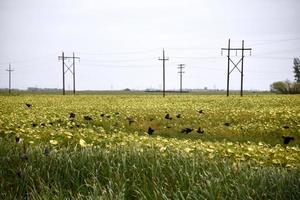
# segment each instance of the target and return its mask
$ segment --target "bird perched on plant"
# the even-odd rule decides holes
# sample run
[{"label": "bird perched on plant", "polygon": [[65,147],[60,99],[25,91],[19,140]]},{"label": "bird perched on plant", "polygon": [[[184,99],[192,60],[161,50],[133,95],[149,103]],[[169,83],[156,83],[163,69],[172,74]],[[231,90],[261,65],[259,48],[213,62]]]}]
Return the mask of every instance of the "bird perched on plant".
[{"label": "bird perched on plant", "polygon": [[169,113],[165,115],[165,119],[172,120],[172,118]]},{"label": "bird perched on plant", "polygon": [[32,104],[26,103],[24,104],[29,108],[33,107],[32,106]]},{"label": "bird perched on plant", "polygon": [[88,116],[84,116],[84,120],[91,121],[92,119],[92,117]]},{"label": "bird perched on plant", "polygon": [[186,133],[187,134],[193,131],[193,129],[189,128],[183,128],[181,131],[181,133]]},{"label": "bird perched on plant", "polygon": [[230,123],[229,122],[225,122],[224,125],[226,126],[230,126]]},{"label": "bird perched on plant", "polygon": [[288,136],[282,136],[283,140],[283,142],[285,145],[289,144],[290,141],[294,140],[294,137]]},{"label": "bird perched on plant", "polygon": [[133,118],[131,117],[127,117],[127,119],[130,126],[133,122],[135,122]]},{"label": "bird perched on plant", "polygon": [[47,147],[45,147],[43,155],[44,153],[45,156],[49,156],[50,152],[49,148]]},{"label": "bird perched on plant", "polygon": [[76,114],[75,116],[75,113],[71,112],[70,114],[69,112],[69,118],[75,118]]},{"label": "bird perched on plant", "polygon": [[153,133],[155,130],[150,127],[149,127],[147,132],[149,135],[153,135]]},{"label": "bird perched on plant", "polygon": [[202,134],[204,133],[204,130],[200,127],[199,127],[196,132]]}]

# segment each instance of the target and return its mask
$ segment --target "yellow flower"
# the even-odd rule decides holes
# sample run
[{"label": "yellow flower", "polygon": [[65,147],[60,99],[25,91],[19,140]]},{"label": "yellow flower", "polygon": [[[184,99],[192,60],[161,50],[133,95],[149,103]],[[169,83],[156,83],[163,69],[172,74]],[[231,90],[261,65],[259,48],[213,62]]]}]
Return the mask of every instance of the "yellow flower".
[{"label": "yellow flower", "polygon": [[50,144],[54,145],[58,144],[58,141],[54,140],[50,140],[50,142],[49,140]]},{"label": "yellow flower", "polygon": [[192,149],[187,147],[187,148],[184,149],[185,152],[190,153],[188,152],[192,151]]},{"label": "yellow flower", "polygon": [[80,139],[79,143],[81,147],[86,147],[87,145],[88,144],[84,141],[86,140]]},{"label": "yellow flower", "polygon": [[164,152],[166,149],[166,147],[161,147],[159,151],[162,152]]}]

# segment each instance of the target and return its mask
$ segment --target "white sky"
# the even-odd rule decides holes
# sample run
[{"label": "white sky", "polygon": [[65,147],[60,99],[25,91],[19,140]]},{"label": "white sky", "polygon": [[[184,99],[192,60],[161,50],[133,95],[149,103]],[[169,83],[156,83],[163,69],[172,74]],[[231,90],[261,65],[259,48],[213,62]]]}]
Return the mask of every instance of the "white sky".
[{"label": "white sky", "polygon": [[[186,64],[186,72],[183,77],[183,88],[215,88],[222,89],[226,88],[226,79],[227,65],[226,52],[221,56],[220,48],[227,47],[228,38],[231,38],[233,47],[241,47],[241,40],[245,39],[245,47],[253,47],[252,56],[246,53],[244,68],[244,89],[268,90],[271,82],[288,79],[293,80],[292,66],[294,57],[300,57],[300,0],[294,0],[159,0],[18,0],[0,0],[0,88],[8,88],[8,74],[6,70],[10,62],[14,71],[12,75],[12,87],[22,89],[33,87],[62,88],[62,66],[58,58],[63,50],[66,56],[72,56],[72,51],[81,58],[80,63],[76,63],[76,77],[77,89],[84,90],[134,88],[132,89],[161,88],[162,82],[162,62],[157,59],[162,56],[162,48],[166,49],[166,55],[170,60],[166,62],[166,89],[178,89],[179,83],[178,64],[182,63]],[[240,75],[236,69],[231,75],[230,89],[240,89]],[[66,89],[72,89],[71,74],[67,75]],[[233,59],[239,59],[233,51]]]}]

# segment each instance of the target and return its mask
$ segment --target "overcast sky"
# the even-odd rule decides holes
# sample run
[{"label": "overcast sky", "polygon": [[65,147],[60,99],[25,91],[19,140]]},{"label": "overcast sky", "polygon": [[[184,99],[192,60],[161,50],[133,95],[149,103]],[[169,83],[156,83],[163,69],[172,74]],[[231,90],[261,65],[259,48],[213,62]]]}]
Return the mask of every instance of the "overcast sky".
[{"label": "overcast sky", "polygon": [[[37,0],[0,0],[0,88],[8,88],[8,73],[6,72],[9,62],[14,70],[12,74],[12,87],[22,89],[29,87],[62,88],[62,63],[58,59],[63,50],[66,56],[72,56],[73,51],[80,58],[80,62],[76,63],[76,79],[77,89],[83,90],[108,89],[122,89],[126,88],[139,89],[151,88],[160,89],[162,85],[162,62],[158,60],[164,47],[169,60],[166,64],[166,89],[179,89],[179,83],[178,64],[186,64],[185,73],[183,77],[183,88],[211,88],[226,89],[227,60],[225,51],[221,56],[221,47],[227,47],[228,39],[232,40],[232,47],[241,47],[242,40],[245,40],[245,47],[253,48],[252,55],[246,52],[244,67],[244,88],[249,89],[268,90],[271,83],[278,80],[294,79],[292,69],[294,57],[300,57],[300,0],[172,0]],[[240,89],[240,74],[236,69],[231,75],[230,89]],[[67,73],[66,89],[72,89],[71,73]],[[241,52],[232,52],[233,60],[239,61]]]}]

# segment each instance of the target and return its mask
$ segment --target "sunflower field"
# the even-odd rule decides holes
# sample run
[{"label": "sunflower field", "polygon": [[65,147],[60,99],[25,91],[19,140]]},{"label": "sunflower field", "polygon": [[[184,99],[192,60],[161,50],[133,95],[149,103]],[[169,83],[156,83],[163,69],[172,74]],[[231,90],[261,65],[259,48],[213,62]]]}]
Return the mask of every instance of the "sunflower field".
[{"label": "sunflower field", "polygon": [[61,96],[53,94],[22,94],[11,96],[0,96],[0,199],[300,199],[300,95],[249,95],[244,97],[232,96],[187,94],[181,95],[170,94],[164,98],[155,94],[86,94]]}]

